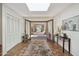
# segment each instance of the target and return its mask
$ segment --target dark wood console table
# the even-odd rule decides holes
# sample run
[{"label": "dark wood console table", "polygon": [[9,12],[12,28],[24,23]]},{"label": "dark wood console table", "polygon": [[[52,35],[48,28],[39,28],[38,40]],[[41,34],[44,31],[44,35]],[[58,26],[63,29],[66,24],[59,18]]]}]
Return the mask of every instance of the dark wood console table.
[{"label": "dark wood console table", "polygon": [[68,51],[70,55],[70,51],[71,43],[71,39],[69,38],[68,37],[66,34],[63,34],[63,36],[58,36],[60,35],[56,34],[57,40],[57,45],[59,40],[63,40],[63,45],[62,43],[63,47],[63,52],[64,54],[65,47],[65,43],[67,40],[68,44]]},{"label": "dark wood console table", "polygon": [[61,37],[63,40],[63,53],[65,49],[65,42],[68,41],[68,51],[70,55],[70,49],[71,39],[70,38],[62,37]]}]

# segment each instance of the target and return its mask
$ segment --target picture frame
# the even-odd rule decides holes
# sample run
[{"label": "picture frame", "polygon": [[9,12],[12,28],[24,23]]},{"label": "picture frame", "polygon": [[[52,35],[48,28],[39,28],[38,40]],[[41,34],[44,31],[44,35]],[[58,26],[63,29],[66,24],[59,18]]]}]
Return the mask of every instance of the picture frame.
[{"label": "picture frame", "polygon": [[62,30],[71,31],[79,31],[79,15],[75,16],[74,16],[67,19],[64,19],[62,22]]}]

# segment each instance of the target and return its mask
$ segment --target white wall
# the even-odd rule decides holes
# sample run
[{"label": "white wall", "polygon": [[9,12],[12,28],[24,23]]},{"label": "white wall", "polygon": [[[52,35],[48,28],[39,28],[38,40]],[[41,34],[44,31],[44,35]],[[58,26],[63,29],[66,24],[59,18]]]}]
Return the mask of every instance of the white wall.
[{"label": "white wall", "polygon": [[[61,27],[62,23],[62,20],[69,18],[74,16],[79,15],[79,4],[72,4],[72,5],[62,11],[63,12],[54,17],[54,30],[55,32],[54,33],[58,32],[57,31],[57,27]],[[71,38],[71,53],[74,55],[78,55],[79,57],[79,52],[78,54],[79,50],[79,46],[78,48],[79,42],[79,32],[71,31],[62,31],[68,34],[67,35]],[[67,49],[67,46],[64,48]],[[60,41],[59,44],[61,45]]]},{"label": "white wall", "polygon": [[0,44],[2,44],[2,4],[0,2]]},{"label": "white wall", "polygon": [[24,31],[24,19],[16,12],[12,9],[7,6],[8,5],[3,4],[2,9],[2,28],[3,26],[2,30],[3,28],[2,39],[3,37],[2,42],[3,50],[2,48],[3,52],[3,54],[4,56],[7,52],[8,51],[12,48],[17,44],[20,43],[22,38],[20,37],[23,35]]}]

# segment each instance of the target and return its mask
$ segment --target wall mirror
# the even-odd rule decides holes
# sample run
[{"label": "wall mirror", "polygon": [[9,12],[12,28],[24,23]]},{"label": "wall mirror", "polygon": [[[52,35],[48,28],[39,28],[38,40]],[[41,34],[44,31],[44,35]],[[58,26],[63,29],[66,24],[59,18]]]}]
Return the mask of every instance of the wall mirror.
[{"label": "wall mirror", "polygon": [[44,28],[44,24],[33,24],[31,28],[32,31],[31,34],[44,34],[45,30]]},{"label": "wall mirror", "polygon": [[65,20],[63,20],[62,25],[63,23],[62,28],[63,30],[74,31],[79,31],[79,15],[75,16],[69,18]]},{"label": "wall mirror", "polygon": [[35,24],[35,32],[43,32],[44,30],[44,25],[39,24]]}]

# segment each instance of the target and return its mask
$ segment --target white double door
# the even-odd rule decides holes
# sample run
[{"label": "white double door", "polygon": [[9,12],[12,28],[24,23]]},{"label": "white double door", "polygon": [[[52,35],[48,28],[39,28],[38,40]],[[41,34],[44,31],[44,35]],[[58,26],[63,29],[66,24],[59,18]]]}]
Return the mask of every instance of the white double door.
[{"label": "white double door", "polygon": [[7,13],[6,20],[6,51],[7,51],[13,47],[17,42],[19,38],[19,24],[18,20],[14,17],[8,14]]}]

